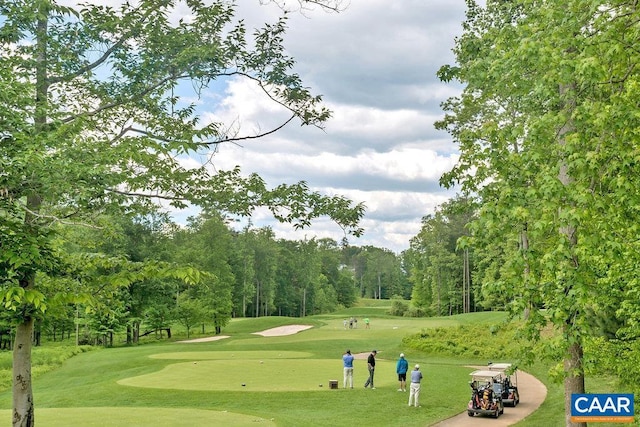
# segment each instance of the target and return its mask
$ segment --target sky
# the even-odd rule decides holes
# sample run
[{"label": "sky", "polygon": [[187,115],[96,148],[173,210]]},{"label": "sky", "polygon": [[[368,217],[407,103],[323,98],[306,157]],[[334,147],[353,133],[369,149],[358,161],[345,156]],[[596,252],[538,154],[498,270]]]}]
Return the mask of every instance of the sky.
[{"label": "sky", "polygon": [[[293,123],[271,136],[238,145],[222,144],[212,161],[217,169],[229,169],[239,164],[244,174],[257,173],[272,187],[282,183],[306,181],[311,190],[330,195],[343,195],[357,203],[363,202],[367,208],[361,224],[365,231],[361,238],[349,237],[349,243],[358,246],[370,245],[388,249],[398,253],[409,248],[410,239],[419,233],[422,218],[454,195],[454,191],[441,188],[438,182],[441,175],[452,168],[457,160],[457,150],[449,135],[434,128],[434,122],[444,116],[440,104],[460,91],[460,87],[439,82],[435,72],[443,65],[453,63],[452,50],[456,36],[460,35],[465,11],[465,0],[343,0],[341,13],[329,13],[317,7],[290,13],[284,44],[288,54],[296,60],[294,70],[313,93],[323,95],[324,105],[334,112],[322,129]],[[248,81],[230,80],[216,87],[216,92],[198,100],[204,123],[216,120],[233,124],[238,134],[249,135],[264,131],[287,116],[283,111],[269,102]],[[257,211],[251,219],[253,227],[271,226],[278,238],[294,240],[328,237],[341,241],[344,236],[342,229],[326,218],[315,221],[310,228],[295,232],[290,224],[279,224],[265,211]],[[249,35],[253,28],[265,22],[274,22],[283,11],[269,0],[238,0],[237,16],[245,20]],[[181,223],[194,211],[174,212],[174,218]],[[240,222],[233,226],[239,229],[246,223]]]},{"label": "sky", "polygon": [[[342,195],[367,207],[361,223],[365,233],[360,237],[347,236],[350,244],[358,246],[372,245],[399,253],[409,248],[411,238],[419,233],[422,219],[453,196],[455,191],[439,187],[439,177],[454,166],[458,158],[457,148],[447,133],[435,129],[433,123],[444,116],[440,104],[461,91],[459,85],[441,83],[435,75],[440,66],[454,63],[452,50],[456,37],[461,34],[466,5],[464,0],[339,0],[341,11],[334,14],[313,6],[288,13],[288,29],[284,39],[287,53],[297,61],[293,69],[315,95],[322,95],[325,106],[333,112],[322,130],[293,122],[273,135],[235,145],[222,143],[212,161],[215,169],[224,170],[240,166],[243,174],[258,173],[270,187],[305,180],[311,190],[328,195]],[[197,104],[203,124],[215,121],[229,124],[238,135],[256,135],[280,123],[289,116],[246,80],[230,79],[215,83],[211,90],[198,99],[186,99]],[[339,242],[345,237],[341,228],[327,218],[317,219],[310,228],[295,231],[290,224],[280,224],[265,210],[257,210],[250,220],[253,227],[271,226],[278,238],[293,240],[329,237]],[[266,22],[273,23],[282,15],[282,6],[299,6],[298,0],[236,0],[236,17],[244,20],[249,34]],[[176,211],[169,209],[176,222],[184,224],[189,216],[197,214],[195,209]],[[118,5],[123,0],[88,0],[93,3]],[[206,159],[193,158],[185,160],[186,166],[195,166]],[[177,7],[176,18],[189,19]],[[231,225],[240,230],[247,222],[240,221]],[[62,4],[76,4],[77,0],[58,0]]]}]

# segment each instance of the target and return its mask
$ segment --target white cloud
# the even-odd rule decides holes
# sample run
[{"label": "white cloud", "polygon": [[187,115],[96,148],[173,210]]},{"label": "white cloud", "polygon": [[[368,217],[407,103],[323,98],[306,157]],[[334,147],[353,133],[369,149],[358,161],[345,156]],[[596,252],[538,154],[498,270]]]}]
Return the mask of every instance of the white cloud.
[{"label": "white cloud", "polygon": [[[368,209],[362,223],[366,233],[361,239],[349,239],[355,245],[373,245],[399,251],[408,248],[410,238],[418,234],[421,219],[454,194],[438,186],[439,176],[453,166],[457,159],[456,150],[448,135],[434,129],[434,122],[443,116],[439,103],[460,92],[458,87],[439,83],[435,73],[440,67],[453,61],[454,38],[460,33],[465,7],[464,0],[350,0],[345,11],[339,14],[326,13],[318,9],[289,15],[285,46],[297,62],[294,69],[315,94],[323,94],[325,104],[334,111],[324,130],[299,126],[297,122],[264,139],[243,142],[239,145],[223,144],[214,159],[215,168],[228,169],[240,164],[245,173],[257,172],[272,186],[285,182],[307,181],[312,190],[332,194],[341,194],[366,204]],[[234,78],[215,83],[200,99],[191,98],[204,112],[202,122],[221,122],[238,135],[251,136],[268,130],[285,121],[289,113],[273,103],[255,86],[241,79]],[[253,219],[255,226],[271,225],[279,237],[296,239],[315,236],[342,239],[342,233],[338,226],[325,219],[317,221],[310,229],[296,232],[288,225],[277,224],[265,211],[257,211]],[[274,22],[282,11],[273,4],[260,6],[261,1],[237,1],[238,18],[245,19],[248,35],[263,21]],[[174,212],[177,219],[182,221],[194,211]],[[206,159],[184,159],[184,165],[194,166]]]},{"label": "white cloud", "polygon": [[[285,44],[297,62],[295,69],[314,93],[323,94],[325,103],[334,113],[323,130],[292,124],[267,138],[243,142],[239,145],[223,144],[214,159],[216,168],[227,169],[239,164],[245,173],[257,172],[272,186],[305,180],[312,190],[332,195],[341,194],[368,206],[362,222],[366,234],[360,239],[349,238],[352,244],[386,247],[398,252],[408,248],[410,239],[419,232],[422,218],[451,197],[454,192],[438,187],[439,177],[458,161],[455,147],[446,133],[434,129],[434,122],[444,116],[439,103],[460,92],[458,86],[441,84],[436,77],[438,67],[453,62],[451,50],[464,16],[464,2],[445,0],[405,0],[391,3],[380,0],[352,0],[346,10],[338,15],[316,10],[305,15],[291,14]],[[239,135],[254,135],[276,126],[288,117],[288,113],[273,103],[252,83],[239,79],[231,79],[212,104],[203,105],[208,110],[203,121],[215,120],[234,124]],[[265,209],[255,212],[252,222],[255,226],[271,226],[279,237],[293,239],[329,237],[339,240],[344,236],[338,226],[325,219],[317,220],[309,230],[295,231],[287,224],[277,224]],[[273,6],[259,7],[251,2],[241,2],[238,12],[247,19],[248,28],[268,18],[272,23],[281,12]]]}]

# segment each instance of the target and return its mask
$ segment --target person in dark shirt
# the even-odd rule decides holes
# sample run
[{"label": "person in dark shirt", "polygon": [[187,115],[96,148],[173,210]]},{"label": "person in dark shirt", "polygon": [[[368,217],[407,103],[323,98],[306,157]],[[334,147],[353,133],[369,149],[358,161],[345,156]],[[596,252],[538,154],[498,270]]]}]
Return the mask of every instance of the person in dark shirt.
[{"label": "person in dark shirt", "polygon": [[375,366],[376,362],[375,359],[377,352],[376,350],[373,350],[368,357],[367,362],[369,374],[369,377],[364,385],[365,389],[366,388],[370,385],[371,389],[375,389],[374,384],[374,380]]}]

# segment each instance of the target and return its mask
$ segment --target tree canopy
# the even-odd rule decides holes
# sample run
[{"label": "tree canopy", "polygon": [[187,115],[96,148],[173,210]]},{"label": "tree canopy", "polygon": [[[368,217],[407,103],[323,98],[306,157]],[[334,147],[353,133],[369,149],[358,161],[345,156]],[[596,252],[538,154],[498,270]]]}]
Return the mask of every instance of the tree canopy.
[{"label": "tree canopy", "polygon": [[443,103],[447,115],[437,126],[450,132],[460,148],[460,160],[454,169],[442,177],[445,185],[460,184],[464,191],[481,199],[481,209],[472,229],[475,244],[500,255],[500,266],[487,288],[496,294],[509,295],[512,313],[527,313],[532,337],[550,322],[564,335],[558,346],[564,362],[566,423],[573,426],[570,417],[570,394],[584,392],[584,350],[586,341],[600,333],[593,315],[618,319],[617,338],[635,337],[637,312],[637,278],[638,246],[636,218],[639,198],[636,168],[638,159],[638,112],[637,97],[639,52],[634,48],[640,36],[637,5],[634,1],[609,1],[517,2],[487,1],[484,7],[470,0],[463,34],[455,44],[456,64],[441,67],[440,76],[445,81],[456,79],[465,85],[462,94]]},{"label": "tree canopy", "polygon": [[[305,182],[269,188],[258,175],[243,175],[239,169],[217,170],[212,166],[217,145],[258,138],[294,121],[310,126],[321,126],[330,113],[293,70],[295,63],[282,44],[287,20],[285,12],[276,22],[268,22],[249,36],[240,16],[236,17],[233,3],[217,0],[206,2],[195,1],[149,0],[111,5],[84,3],[66,7],[50,0],[0,2],[0,233],[0,301],[19,318],[16,339],[22,349],[14,361],[14,425],[32,426],[34,422],[29,369],[30,338],[34,317],[47,308],[43,293],[39,291],[35,273],[58,274],[66,269],[53,239],[56,225],[72,223],[99,227],[105,215],[138,215],[156,211],[161,200],[179,209],[191,205],[249,216],[257,206],[267,207],[276,218],[297,228],[308,226],[315,217],[330,216],[347,234],[360,235],[358,223],[365,207],[340,196],[326,196],[310,190]],[[282,124],[258,134],[235,134],[230,123],[202,122],[194,99],[216,89],[215,81],[233,78],[249,79],[290,116]],[[184,163],[185,156],[196,154],[205,160],[196,165]],[[311,2],[329,8],[338,8],[338,2],[324,0]],[[180,89],[189,86],[194,93],[181,97]],[[178,9],[186,19],[175,19]]]}]

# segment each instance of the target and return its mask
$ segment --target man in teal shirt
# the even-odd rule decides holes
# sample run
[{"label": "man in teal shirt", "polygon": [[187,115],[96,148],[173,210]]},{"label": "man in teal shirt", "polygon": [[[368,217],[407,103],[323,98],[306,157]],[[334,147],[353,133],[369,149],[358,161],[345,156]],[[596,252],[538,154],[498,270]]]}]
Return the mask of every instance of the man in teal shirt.
[{"label": "man in teal shirt", "polygon": [[396,366],[396,370],[400,387],[398,391],[406,392],[406,376],[408,369],[408,362],[405,358],[405,354],[401,353]]}]

